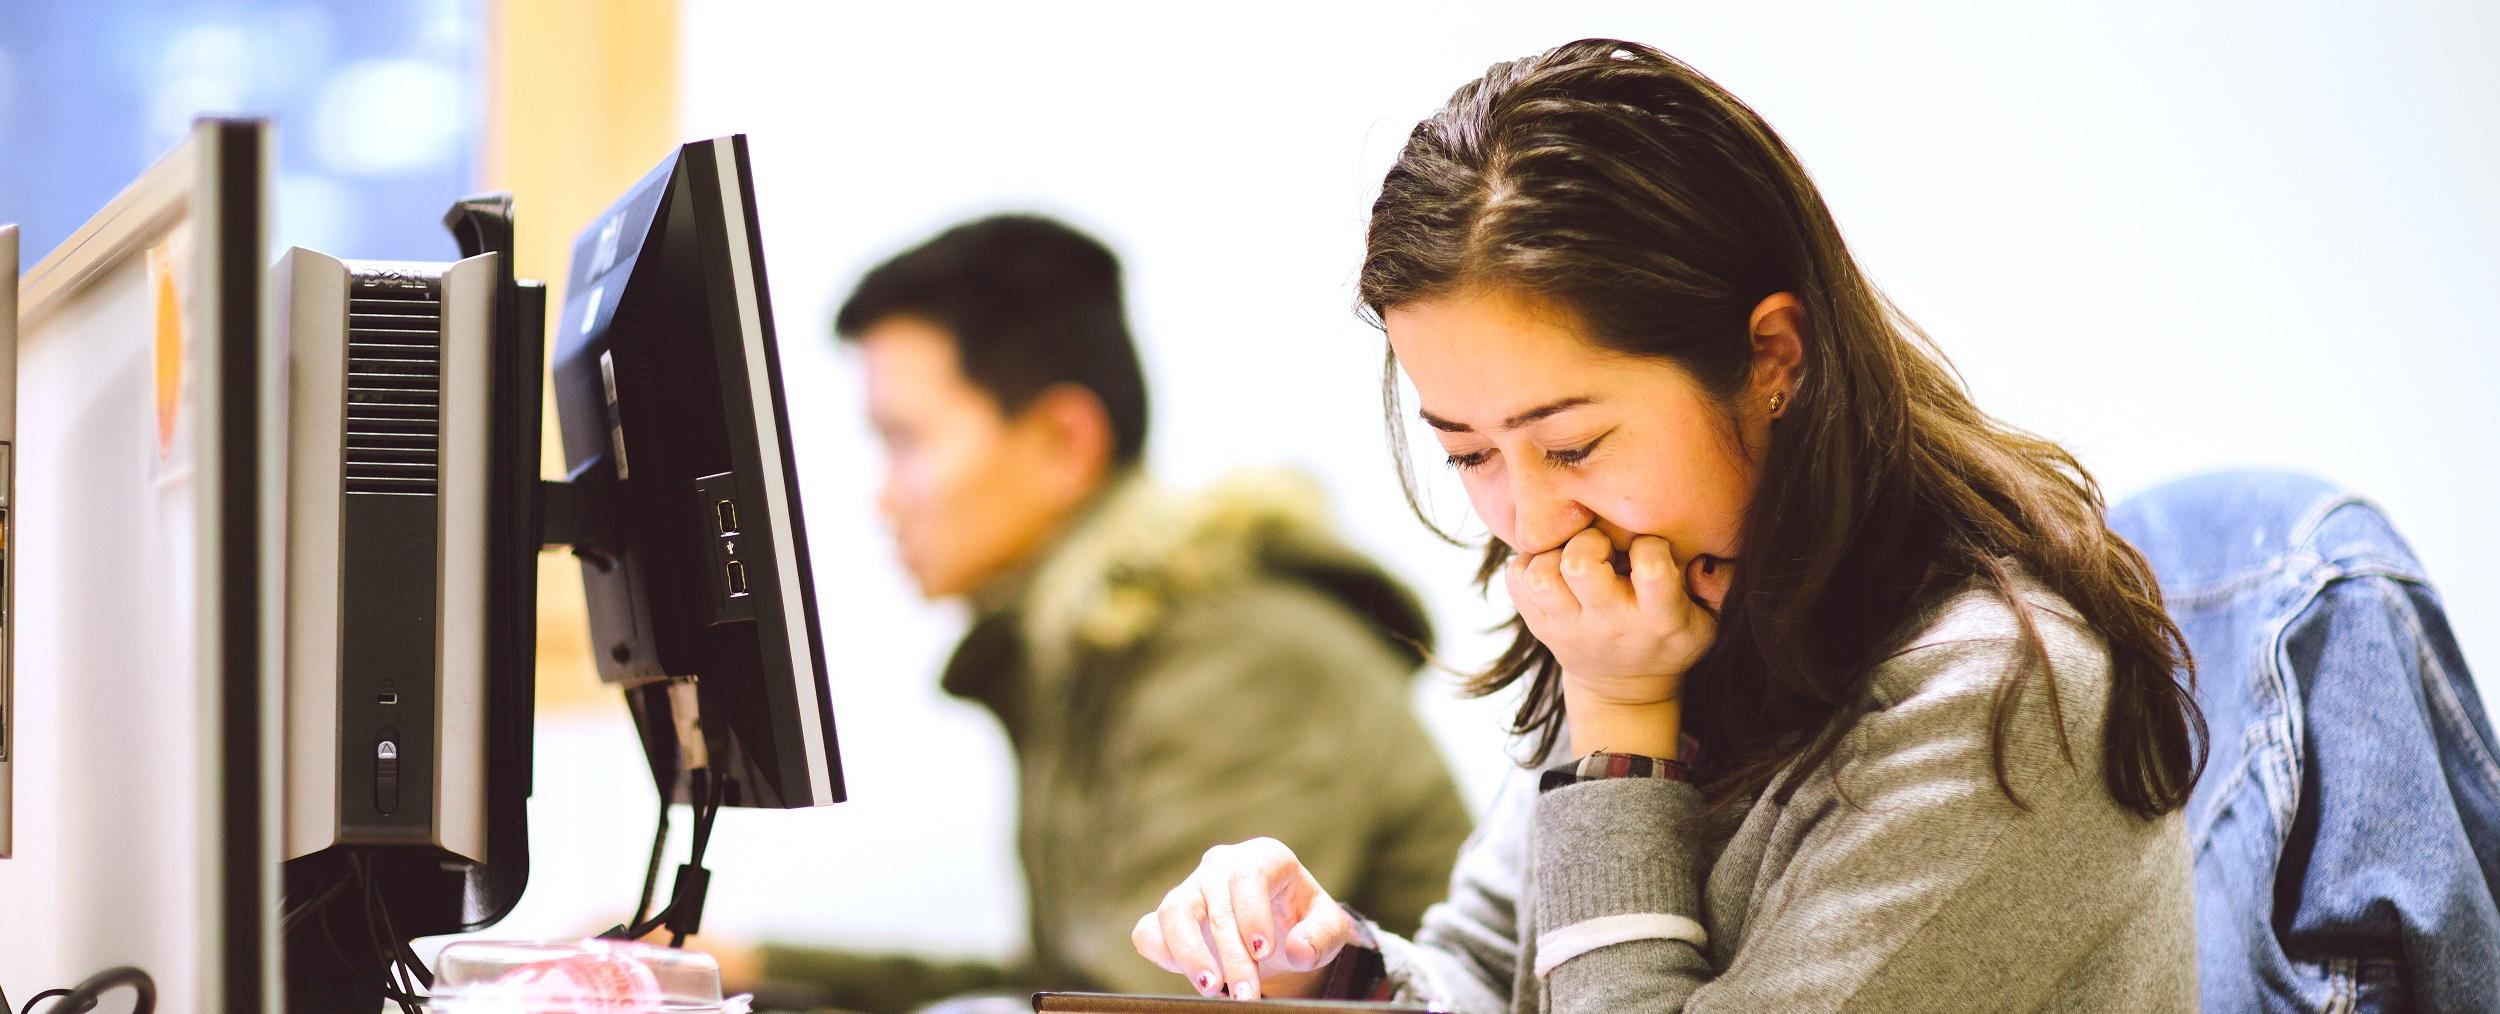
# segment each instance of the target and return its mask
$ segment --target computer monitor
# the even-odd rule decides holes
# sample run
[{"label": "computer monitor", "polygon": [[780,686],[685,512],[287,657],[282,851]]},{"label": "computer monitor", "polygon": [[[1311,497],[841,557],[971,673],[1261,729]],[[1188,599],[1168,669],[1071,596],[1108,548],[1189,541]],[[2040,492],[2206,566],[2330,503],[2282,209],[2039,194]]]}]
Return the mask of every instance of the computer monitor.
[{"label": "computer monitor", "polygon": [[18,818],[11,857],[0,863],[0,905],[6,908],[0,982],[68,986],[110,966],[135,965],[152,977],[161,1010],[260,1011],[275,1005],[278,743],[282,364],[263,341],[269,134],[261,121],[209,119],[19,280],[16,335],[15,496],[7,506],[5,552],[26,594],[9,603],[14,705],[7,748]]},{"label": "computer monitor", "polygon": [[14,571],[7,565],[7,509],[14,494],[13,453],[15,442],[16,352],[16,287],[18,239],[15,225],[0,224],[0,859],[7,859],[12,851],[13,805],[11,767],[9,759],[14,707],[10,668],[14,653],[8,648],[14,629],[9,612],[9,576]]},{"label": "computer monitor", "polygon": [[[576,526],[562,538],[581,558],[593,650],[601,678],[623,687],[662,798],[693,804],[788,808],[837,803],[844,794],[745,141],[742,135],[689,143],[667,158],[581,233],[574,250],[553,365],[554,394],[568,476],[549,517]],[[695,792],[697,770],[708,770],[715,799]]]}]

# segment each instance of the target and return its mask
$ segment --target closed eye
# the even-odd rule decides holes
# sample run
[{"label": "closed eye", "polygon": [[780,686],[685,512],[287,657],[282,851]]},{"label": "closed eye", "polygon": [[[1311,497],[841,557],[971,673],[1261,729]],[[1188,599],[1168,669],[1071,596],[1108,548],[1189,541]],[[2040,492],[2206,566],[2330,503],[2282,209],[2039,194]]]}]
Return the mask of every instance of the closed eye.
[{"label": "closed eye", "polygon": [[1461,454],[1451,454],[1446,458],[1449,465],[1461,471],[1467,471],[1483,466],[1490,457],[1491,450],[1480,450]]},{"label": "closed eye", "polygon": [[1569,468],[1574,467],[1586,460],[1589,456],[1613,431],[1609,431],[1576,448],[1547,451],[1544,457],[1549,466],[1560,468]]}]

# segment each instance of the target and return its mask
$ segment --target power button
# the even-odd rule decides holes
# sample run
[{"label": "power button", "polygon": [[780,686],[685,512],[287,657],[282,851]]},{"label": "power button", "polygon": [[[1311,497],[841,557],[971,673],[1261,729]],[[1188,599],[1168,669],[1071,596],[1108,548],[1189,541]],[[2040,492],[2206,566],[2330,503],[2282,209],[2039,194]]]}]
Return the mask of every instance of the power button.
[{"label": "power button", "polygon": [[396,742],[389,738],[381,738],[377,744],[376,750],[375,807],[379,813],[386,816],[394,813],[399,803],[399,754]]}]

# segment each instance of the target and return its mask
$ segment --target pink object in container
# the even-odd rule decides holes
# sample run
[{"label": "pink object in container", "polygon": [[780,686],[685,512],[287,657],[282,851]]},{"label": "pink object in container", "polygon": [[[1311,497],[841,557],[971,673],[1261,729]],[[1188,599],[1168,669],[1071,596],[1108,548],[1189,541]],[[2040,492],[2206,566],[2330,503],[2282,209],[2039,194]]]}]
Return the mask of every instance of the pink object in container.
[{"label": "pink object in container", "polygon": [[564,943],[515,943],[464,941],[447,947],[437,962],[438,975],[429,1008],[435,1014],[745,1014],[750,1008],[745,995],[725,999],[720,995],[717,964],[706,954],[623,941],[591,939]]}]

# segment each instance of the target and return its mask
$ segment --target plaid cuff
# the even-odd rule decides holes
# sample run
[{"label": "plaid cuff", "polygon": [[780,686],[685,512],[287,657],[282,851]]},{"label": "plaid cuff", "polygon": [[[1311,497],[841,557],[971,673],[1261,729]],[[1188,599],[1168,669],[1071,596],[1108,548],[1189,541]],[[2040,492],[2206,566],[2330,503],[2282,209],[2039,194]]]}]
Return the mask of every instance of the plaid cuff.
[{"label": "plaid cuff", "polygon": [[1331,964],[1316,999],[1384,1001],[1394,997],[1395,985],[1387,975],[1383,956],[1378,946],[1376,925],[1350,907],[1340,905],[1355,925],[1354,936]]},{"label": "plaid cuff", "polygon": [[1699,762],[1700,746],[1692,736],[1680,736],[1679,757],[1673,759],[1596,751],[1576,760],[1545,770],[1540,777],[1540,791],[1549,791],[1563,786],[1605,778],[1653,778],[1688,782],[1690,769]]}]

